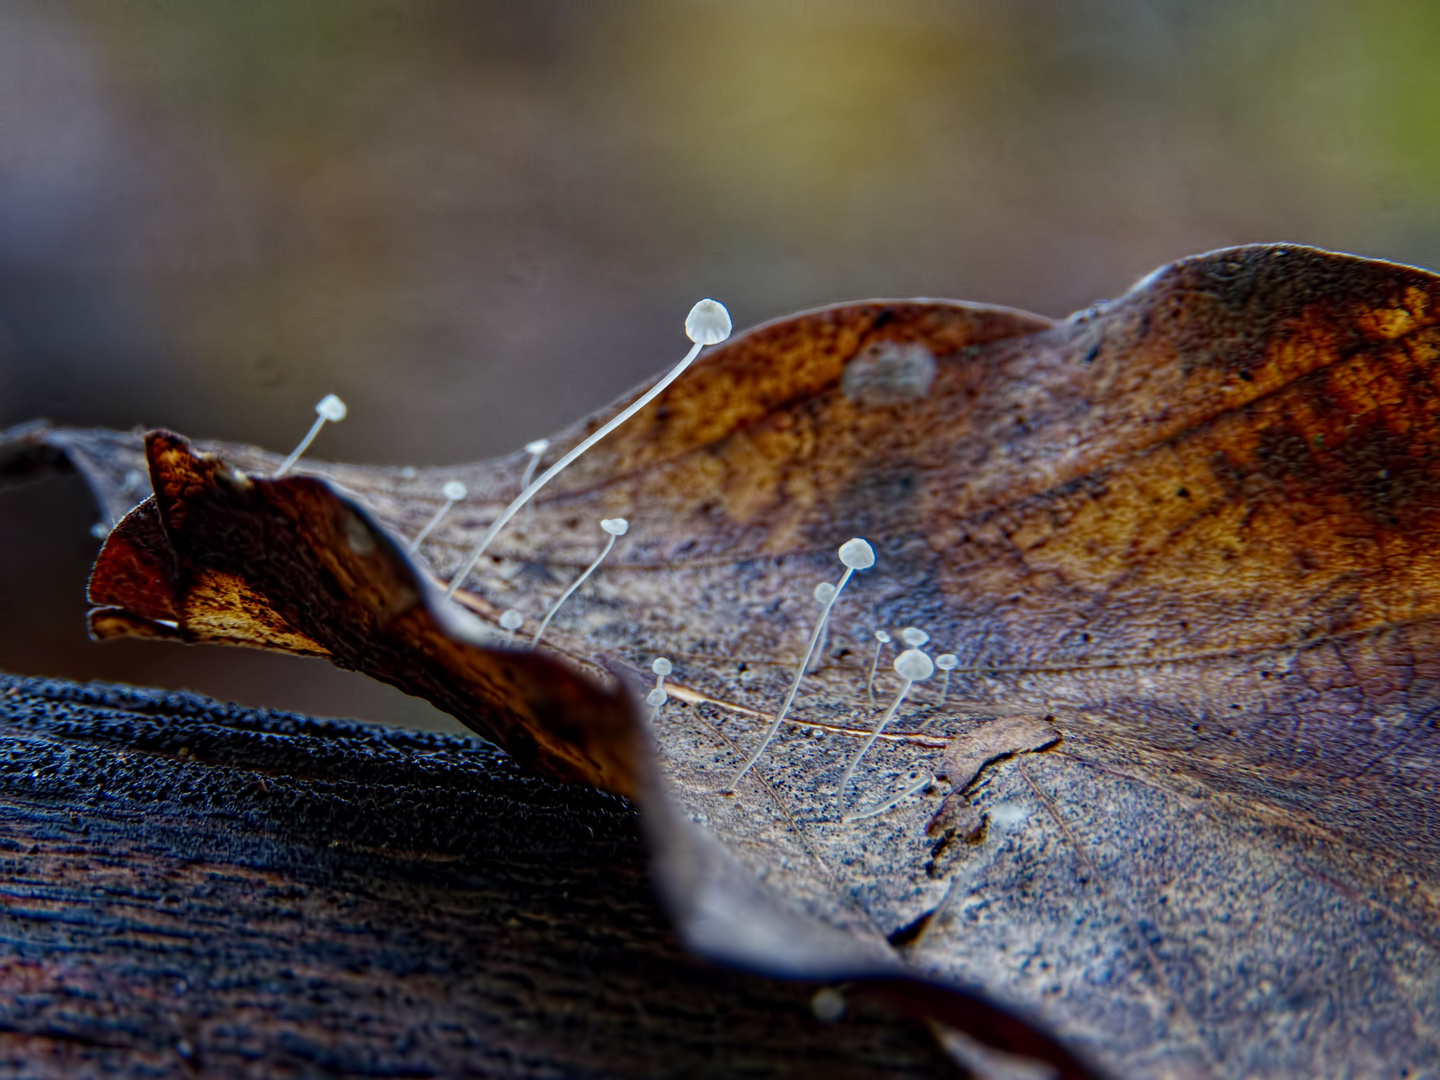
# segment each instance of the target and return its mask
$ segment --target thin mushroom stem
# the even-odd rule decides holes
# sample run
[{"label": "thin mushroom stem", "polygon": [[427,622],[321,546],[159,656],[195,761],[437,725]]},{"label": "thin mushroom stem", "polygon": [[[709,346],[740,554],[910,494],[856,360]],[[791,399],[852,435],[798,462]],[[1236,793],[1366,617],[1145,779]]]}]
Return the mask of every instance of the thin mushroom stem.
[{"label": "thin mushroom stem", "polygon": [[[522,491],[529,486],[541,458],[550,445],[549,440],[541,438],[525,445],[524,449],[529,456],[521,477],[520,484]],[[528,509],[533,513],[533,506]]]},{"label": "thin mushroom stem", "polygon": [[919,792],[935,782],[936,778],[934,774],[927,774],[924,778],[903,789],[872,809],[857,813],[842,815],[842,823],[847,824],[860,820],[878,816],[892,808],[906,798]]},{"label": "thin mushroom stem", "polygon": [[300,458],[312,443],[326,423],[326,418],[322,416],[317,416],[307,433],[296,447],[277,469],[273,477],[278,479],[284,476]]},{"label": "thin mushroom stem", "polygon": [[610,534],[599,556],[573,581],[552,606],[542,621],[531,642],[531,648],[537,647],[554,616],[565,602],[595,570],[614,545],[615,537]]},{"label": "thin mushroom stem", "polygon": [[292,452],[282,463],[273,475],[275,479],[281,478],[295,465],[317,436],[327,421],[339,421],[345,418],[347,409],[343,401],[335,394],[327,394],[315,407],[317,416],[306,435]]},{"label": "thin mushroom stem", "polygon": [[445,501],[418,534],[411,540],[406,549],[408,554],[414,554],[419,548],[421,544],[439,524],[456,502],[466,496],[467,490],[463,484],[457,481],[448,481],[441,490]]},{"label": "thin mushroom stem", "polygon": [[943,707],[948,697],[948,693],[952,672],[958,665],[958,658],[955,654],[945,653],[935,658],[935,666],[945,673],[942,683],[942,692],[939,705]]},{"label": "thin mushroom stem", "polygon": [[452,598],[462,582],[467,578],[494,539],[504,527],[531,498],[566,467],[649,403],[690,365],[703,347],[700,343],[695,343],[682,361],[649,391],[559,459],[518,495],[493,522],[450,583],[445,595],[447,599]]},{"label": "thin mushroom stem", "polygon": [[446,499],[422,529],[407,545],[406,550],[408,554],[414,554],[427,537],[446,515],[453,505],[453,500]]},{"label": "thin mushroom stem", "polygon": [[814,654],[811,664],[811,671],[818,670],[822,665],[827,652],[828,642],[828,619],[822,625],[822,631],[821,640]]},{"label": "thin mushroom stem", "polygon": [[[837,803],[843,810],[845,792],[852,777],[861,760],[873,745],[893,717],[904,700],[913,684],[913,680],[906,679],[902,684],[900,691],[883,716],[875,729],[869,736],[861,748],[851,759],[841,778],[837,794]],[[842,821],[844,816],[842,811]]]},{"label": "thin mushroom stem", "polygon": [[867,683],[867,691],[871,704],[875,703],[874,688],[874,682],[878,667],[878,663],[884,644],[889,643],[891,639],[890,635],[885,630],[878,630],[873,634],[877,642]]},{"label": "thin mushroom stem", "polygon": [[602,520],[601,525],[607,534],[607,541],[599,555],[590,564],[561,595],[549,610],[536,632],[531,642],[532,649],[538,646],[550,622],[566,601],[597,569],[613,547],[618,536],[624,535],[628,528],[628,523],[624,518]]},{"label": "thin mushroom stem", "polygon": [[837,590],[835,586],[827,582],[823,582],[816,586],[814,593],[816,601],[825,609],[825,613],[822,617],[822,630],[819,642],[806,671],[812,672],[819,669],[825,659],[828,642],[829,630],[828,605]]},{"label": "thin mushroom stem", "polygon": [[540,459],[549,446],[549,439],[539,439],[527,444],[524,448],[529,457],[521,478],[520,485],[522,490],[529,486]]},{"label": "thin mushroom stem", "polygon": [[[687,321],[687,331],[694,343],[683,359],[643,395],[564,455],[524,489],[493,522],[449,584],[444,597],[451,599],[482,557],[490,544],[504,527],[546,484],[580,456],[650,403],[687,369],[707,344],[717,344],[730,335],[730,319],[721,304],[703,300],[696,305]],[[705,308],[698,320],[696,312],[708,304],[719,312]],[[723,333],[720,319],[723,314]]]}]

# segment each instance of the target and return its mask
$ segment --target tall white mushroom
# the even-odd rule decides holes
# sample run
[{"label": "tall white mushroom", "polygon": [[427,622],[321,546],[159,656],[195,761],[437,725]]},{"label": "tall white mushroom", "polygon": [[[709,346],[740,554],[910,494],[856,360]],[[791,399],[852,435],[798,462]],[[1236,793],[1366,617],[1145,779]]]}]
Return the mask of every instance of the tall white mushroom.
[{"label": "tall white mushroom", "polygon": [[710,298],[696,303],[686,319],[685,330],[693,345],[683,359],[644,394],[563,456],[523,490],[492,523],[480,541],[451,581],[445,595],[452,598],[494,539],[504,527],[546,484],[580,456],[651,402],[688,368],[705,346],[717,344],[729,338],[732,326],[730,316],[724,306]]},{"label": "tall white mushroom", "polygon": [[628,531],[628,522],[625,518],[601,519],[600,526],[607,535],[607,540],[601,552],[581,574],[559,597],[546,615],[530,644],[532,648],[536,647],[554,616],[565,602],[596,570],[615,544],[617,537],[622,536]]},{"label": "tall white mushroom", "polygon": [[336,395],[332,393],[324,396],[315,407],[317,417],[309,430],[299,444],[281,464],[274,474],[275,479],[283,477],[296,463],[318,435],[326,422],[339,422],[347,416],[347,408],[344,402]]},{"label": "tall white mushroom", "polygon": [[454,479],[443,484],[441,491],[444,501],[441,506],[417,535],[407,546],[407,553],[415,553],[426,538],[439,524],[456,502],[466,497],[468,488],[461,482]]}]

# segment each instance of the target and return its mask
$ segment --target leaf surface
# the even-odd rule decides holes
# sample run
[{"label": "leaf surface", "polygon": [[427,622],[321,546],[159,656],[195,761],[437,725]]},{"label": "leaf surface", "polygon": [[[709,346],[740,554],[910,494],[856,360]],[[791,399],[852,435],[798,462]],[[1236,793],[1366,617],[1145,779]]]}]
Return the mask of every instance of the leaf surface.
[{"label": "leaf surface", "polygon": [[[692,944],[731,963],[822,973],[826,951],[896,956],[912,971],[975,987],[1052,1026],[1072,1048],[1121,1075],[1185,1076],[1365,1074],[1440,1066],[1436,700],[1440,662],[1440,396],[1436,389],[1440,279],[1423,271],[1283,244],[1214,252],[1157,271],[1124,297],[1057,323],[1016,312],[928,300],[841,305],[763,326],[709,353],[652,406],[559,477],[498,541],[465,588],[472,616],[491,625],[510,606],[535,621],[601,548],[600,517],[628,517],[632,531],[553,622],[541,652],[614,687],[610,672],[643,691],[655,655],[672,659],[671,697],[651,723],[661,776],[678,813],[654,827],[661,878]],[[392,555],[437,509],[444,480],[462,479],[474,494],[433,532],[418,556],[443,582],[519,485],[525,454],[477,466],[412,472],[311,464]],[[877,630],[911,625],[960,658],[942,706],[940,679],[916,684],[839,799],[844,769],[901,686],[883,657],[873,705],[867,686]],[[855,534],[874,544],[879,562],[849,582],[831,618],[826,650],[775,742],[732,794],[727,788],[783,697],[818,613],[813,586],[840,577],[835,548]],[[97,632],[199,626],[189,609],[168,615],[108,586],[108,554],[175,528],[151,436],[160,509],[131,512],[96,569]],[[467,716],[447,687],[405,681],[383,665],[418,639],[385,631],[384,605],[370,604],[357,666],[430,698],[505,746],[504,723]],[[242,619],[244,636],[303,652],[311,642],[334,655],[337,634],[265,594],[281,625]],[[237,469],[261,475],[279,460],[242,447],[215,448]],[[164,580],[163,559],[121,561],[135,582]],[[587,757],[557,746],[527,760],[542,768]],[[284,563],[291,551],[265,537],[244,551]],[[556,456],[603,421],[608,411],[555,440]],[[358,570],[341,593],[365,592]]]}]

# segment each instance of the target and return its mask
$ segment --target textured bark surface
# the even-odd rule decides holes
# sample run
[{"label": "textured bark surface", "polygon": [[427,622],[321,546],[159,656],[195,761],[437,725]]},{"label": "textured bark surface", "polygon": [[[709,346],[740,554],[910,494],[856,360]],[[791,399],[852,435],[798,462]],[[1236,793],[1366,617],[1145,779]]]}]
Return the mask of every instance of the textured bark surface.
[{"label": "textured bark surface", "polygon": [[682,954],[652,898],[634,813],[624,800],[527,776],[492,748],[464,739],[240,709],[188,694],[0,677],[0,1072],[29,1076],[349,1076],[954,1075],[926,1030],[856,998],[842,1023],[823,1025],[810,1014],[812,987],[720,971]]}]

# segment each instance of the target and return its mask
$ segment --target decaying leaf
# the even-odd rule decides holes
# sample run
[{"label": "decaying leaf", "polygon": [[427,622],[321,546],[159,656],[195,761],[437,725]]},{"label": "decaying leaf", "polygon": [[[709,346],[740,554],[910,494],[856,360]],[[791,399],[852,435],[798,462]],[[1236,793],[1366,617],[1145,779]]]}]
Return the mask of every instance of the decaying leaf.
[{"label": "decaying leaf", "polygon": [[[769,324],[711,352],[654,404],[561,476],[497,543],[461,595],[480,624],[515,606],[534,619],[598,550],[600,517],[627,516],[632,532],[547,631],[548,654],[591,676],[642,685],[657,654],[673,660],[672,696],[652,722],[661,778],[679,813],[655,827],[660,877],[690,941],[720,960],[771,967],[822,972],[825,953],[901,957],[911,971],[976,987],[1049,1024],[1072,1048],[1121,1075],[1194,1076],[1420,1073],[1440,1067],[1437,705],[1440,701],[1440,391],[1440,278],[1422,271],[1285,245],[1200,255],[1153,274],[1126,296],[1058,323],[1011,311],[923,301],[844,305]],[[434,700],[533,764],[581,776],[609,736],[526,746],[514,716],[447,682],[458,651],[482,632],[438,617],[424,575],[411,579],[429,624],[370,580],[407,566],[393,538],[413,536],[438,506],[444,480],[462,479],[474,495],[429,538],[418,556],[443,582],[517,486],[526,457],[427,472],[311,465],[312,514],[318,545],[269,528],[270,499],[239,541],[208,517],[217,490],[238,506],[279,458],[232,446],[195,459],[171,436],[150,437],[157,497],[119,525],[96,568],[94,628],[317,650]],[[876,629],[908,625],[960,657],[944,707],[934,684],[919,683],[850,783],[862,811],[915,791],[877,814],[842,823],[838,780],[881,710],[865,691]],[[855,534],[871,540],[880,561],[852,581],[833,614],[824,661],[806,680],[781,736],[732,795],[728,784],[777,707],[815,619],[814,584],[839,577],[834,549]],[[979,747],[1010,716],[1052,719],[1060,743],[971,771],[946,747]],[[949,796],[964,789],[989,822],[970,845],[926,830]],[[602,714],[620,691],[572,691]],[[359,620],[352,630],[308,600],[315,594]],[[555,440],[558,455],[604,420],[603,415]],[[200,488],[170,486],[195,468],[210,471]],[[893,674],[877,680],[877,700],[899,689]],[[184,548],[180,579],[162,556]]]},{"label": "decaying leaf", "polygon": [[197,454],[178,436],[156,431],[146,438],[155,495],[113,529],[97,562],[90,586],[92,628],[98,638],[141,631],[182,640],[251,645],[327,658],[427,697],[494,741],[524,764],[562,779],[633,795],[639,782],[637,726],[623,692],[606,691],[573,668],[539,653],[481,648],[492,635],[474,615],[423,596],[427,583],[412,573],[394,542],[359,504],[338,498],[326,482],[304,477],[275,481],[250,477],[220,457]]},{"label": "decaying leaf", "polygon": [[[361,504],[312,477],[266,478],[267,467],[250,476],[219,455],[198,452],[177,435],[159,430],[144,437],[155,495],[126,515],[107,537],[90,582],[92,633],[101,638],[127,634],[189,642],[238,644],[327,658],[429,698],[533,768],[565,780],[643,798],[654,855],[667,868],[668,900],[684,921],[692,945],[740,965],[799,978],[828,977],[974,1036],[982,1043],[1047,1063],[1061,1078],[1092,1076],[1065,1048],[1022,1019],[965,989],[925,979],[908,970],[877,936],[850,934],[791,912],[717,844],[674,810],[649,760],[631,698],[622,684],[608,689],[574,667],[533,651],[496,648],[506,640],[484,622],[447,602]],[[36,430],[27,429],[10,442],[9,472],[35,463]],[[67,433],[68,442],[85,444],[83,433]]]}]

